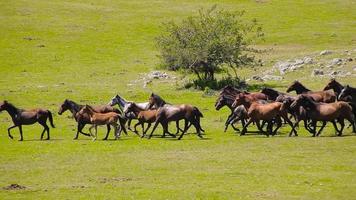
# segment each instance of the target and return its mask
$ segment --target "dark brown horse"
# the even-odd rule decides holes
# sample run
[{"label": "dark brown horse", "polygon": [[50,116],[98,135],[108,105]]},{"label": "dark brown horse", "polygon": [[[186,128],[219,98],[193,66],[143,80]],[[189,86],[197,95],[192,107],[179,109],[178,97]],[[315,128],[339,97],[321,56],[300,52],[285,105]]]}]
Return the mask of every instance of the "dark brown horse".
[{"label": "dark brown horse", "polygon": [[204,116],[202,114],[197,107],[188,104],[174,105],[167,104],[161,97],[157,95],[152,93],[149,99],[149,108],[156,106],[158,110],[156,117],[155,125],[154,126],[149,137],[150,139],[153,133],[159,124],[161,124],[163,128],[163,138],[166,133],[174,137],[176,136],[168,132],[168,123],[172,121],[176,121],[183,120],[185,121],[185,127],[182,133],[178,138],[179,141],[192,124],[195,127],[197,134],[202,139],[201,131],[205,131],[200,127],[200,118]]},{"label": "dark brown horse", "polygon": [[18,127],[20,132],[20,141],[24,140],[23,139],[22,125],[31,125],[37,122],[43,126],[44,128],[41,135],[41,140],[42,140],[45,132],[47,132],[47,136],[46,140],[50,140],[50,130],[47,124],[46,123],[47,119],[49,119],[51,126],[54,128],[52,113],[48,110],[39,108],[40,109],[34,109],[28,110],[16,108],[15,106],[7,101],[3,101],[0,105],[0,112],[4,110],[8,112],[11,117],[14,124],[14,125],[8,128],[8,135],[12,140],[13,138],[14,137],[10,134],[10,130],[16,127]]},{"label": "dark brown horse", "polygon": [[323,90],[325,91],[330,90],[332,89],[334,92],[338,100],[338,97],[344,87],[343,85],[342,85],[333,78],[333,80],[332,78],[324,88]]},{"label": "dark brown horse", "polygon": [[[82,133],[84,135],[89,136],[91,135],[82,131],[85,125],[87,124],[91,124],[90,117],[89,115],[85,114],[80,114],[78,113],[85,105],[78,104],[75,102],[71,100],[66,99],[61,105],[59,109],[58,114],[60,115],[66,111],[68,110],[72,113],[73,117],[77,122],[77,130],[76,135],[73,139],[78,139],[79,133]],[[120,110],[108,105],[105,105],[101,106],[92,106],[95,112],[101,113],[114,112],[121,114]],[[119,122],[121,127],[125,134],[127,134],[125,127],[125,123],[126,121],[124,118],[120,117]],[[104,140],[106,140],[108,136],[111,129],[110,125],[108,125],[107,128],[107,134]]]},{"label": "dark brown horse", "polygon": [[[326,126],[327,122],[332,122],[335,129],[339,136],[341,136],[345,125],[344,123],[344,119],[348,120],[352,124],[354,134],[356,131],[355,118],[352,112],[352,107],[346,102],[341,101],[337,102],[329,103],[323,103],[315,102],[310,96],[306,95],[299,95],[297,99],[292,103],[291,107],[302,106],[307,112],[308,117],[313,120],[314,125],[314,129],[316,129],[316,121],[322,121],[322,126],[316,134],[316,130],[314,130],[313,136],[319,136],[325,126]],[[341,128],[339,131],[336,124],[336,121],[340,122]],[[292,130],[294,130],[295,124]]]},{"label": "dark brown horse", "polygon": [[311,97],[317,102],[321,102],[328,103],[335,102],[336,98],[336,97],[335,93],[331,90],[321,91],[316,91],[314,92],[310,90],[303,85],[298,81],[295,81],[288,87],[287,92],[296,91],[297,94],[305,94]]},{"label": "dark brown horse", "polygon": [[262,89],[261,92],[262,93],[266,95],[268,100],[276,101],[277,97],[281,95],[287,95],[286,93],[280,92],[271,88],[266,87]]}]

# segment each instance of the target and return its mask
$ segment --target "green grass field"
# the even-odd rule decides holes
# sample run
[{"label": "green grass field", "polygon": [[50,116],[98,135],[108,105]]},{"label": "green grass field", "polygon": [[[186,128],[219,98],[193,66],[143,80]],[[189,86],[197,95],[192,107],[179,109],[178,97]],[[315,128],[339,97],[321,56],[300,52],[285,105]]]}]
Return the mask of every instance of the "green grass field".
[{"label": "green grass field", "polygon": [[[344,137],[335,137],[333,128],[329,126],[319,138],[312,138],[304,129],[299,130],[300,137],[287,138],[289,127],[284,127],[277,136],[268,138],[256,134],[240,137],[230,129],[226,134],[222,132],[225,119],[229,112],[226,108],[218,112],[214,108],[216,96],[205,96],[201,91],[181,89],[185,75],[169,72],[169,74],[177,76],[177,80],[154,81],[145,88],[137,80],[142,78],[143,74],[156,69],[159,62],[153,38],[160,32],[160,23],[169,20],[179,20],[194,13],[201,8],[208,8],[215,4],[228,10],[245,9],[247,18],[256,18],[263,24],[266,40],[257,42],[257,47],[272,50],[260,55],[268,64],[257,71],[268,69],[277,61],[320,52],[325,49],[341,52],[356,49],[356,2],[351,0],[305,1],[112,1],[39,1],[0,1],[0,100],[6,99],[21,108],[46,107],[53,111],[56,128],[51,130],[51,141],[40,141],[41,125],[24,126],[24,142],[18,142],[19,136],[18,130],[13,130],[14,141],[7,137],[7,128],[13,124],[6,111],[0,114],[0,199],[245,199],[356,199],[356,173],[356,138],[349,128],[344,131]],[[68,112],[61,116],[56,114],[61,103],[67,98],[85,104],[105,104],[118,93],[128,99],[139,102],[146,101],[152,90],[174,104],[186,103],[197,105],[204,114],[202,125],[207,132],[203,141],[193,134],[188,134],[180,141],[168,138],[141,139],[131,133],[117,141],[113,140],[92,142],[90,138],[81,135],[78,141],[73,140],[76,124]],[[308,71],[289,73],[283,81],[267,83],[282,91],[295,79],[299,79],[313,90],[321,90],[329,78],[311,78]],[[355,76],[339,79],[342,83],[356,86]],[[7,186],[14,183],[25,186],[25,190],[5,190]],[[241,77],[249,77],[256,72],[252,69],[240,70]],[[103,137],[106,130],[102,126],[99,130],[99,137]]]}]

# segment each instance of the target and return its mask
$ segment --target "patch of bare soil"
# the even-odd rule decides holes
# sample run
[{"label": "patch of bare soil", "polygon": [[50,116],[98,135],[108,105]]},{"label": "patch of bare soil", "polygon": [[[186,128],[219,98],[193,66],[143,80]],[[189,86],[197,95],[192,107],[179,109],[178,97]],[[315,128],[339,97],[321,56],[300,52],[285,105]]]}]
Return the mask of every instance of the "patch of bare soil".
[{"label": "patch of bare soil", "polygon": [[100,179],[100,183],[104,183],[117,182],[123,182],[130,181],[134,180],[131,178],[121,177],[117,177],[107,178],[105,177]]},{"label": "patch of bare soil", "polygon": [[8,186],[2,188],[5,190],[23,190],[27,188],[25,186],[21,186],[21,185],[14,183],[16,184],[12,184]]}]

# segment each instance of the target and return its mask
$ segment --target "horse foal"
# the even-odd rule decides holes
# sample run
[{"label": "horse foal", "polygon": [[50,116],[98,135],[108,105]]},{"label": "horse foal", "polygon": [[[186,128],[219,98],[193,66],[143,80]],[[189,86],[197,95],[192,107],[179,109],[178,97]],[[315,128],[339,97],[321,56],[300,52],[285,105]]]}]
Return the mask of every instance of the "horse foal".
[{"label": "horse foal", "polygon": [[[92,125],[89,129],[89,131],[94,140],[96,140],[97,136],[97,126],[100,125],[110,125],[114,127],[115,140],[116,139],[118,139],[120,135],[121,131],[121,126],[119,130],[118,129],[118,123],[117,123],[120,117],[120,116],[118,113],[114,112],[102,113],[98,113],[93,110],[93,108],[88,105],[87,105],[78,113],[83,114],[88,114],[90,117],[90,121]],[[95,130],[95,134],[92,133],[92,129],[94,128]]]}]

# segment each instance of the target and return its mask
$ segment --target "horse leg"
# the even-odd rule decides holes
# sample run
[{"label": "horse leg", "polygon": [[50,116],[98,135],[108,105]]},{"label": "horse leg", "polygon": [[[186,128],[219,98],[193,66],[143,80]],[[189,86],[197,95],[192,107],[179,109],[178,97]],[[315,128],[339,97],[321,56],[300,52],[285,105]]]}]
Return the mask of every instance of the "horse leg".
[{"label": "horse leg", "polygon": [[131,130],[132,132],[131,126],[130,128],[131,124],[132,118],[129,118],[128,121],[128,130]]},{"label": "horse leg", "polygon": [[180,129],[179,125],[179,121],[180,120],[176,121],[176,128],[177,130],[175,134],[177,135],[179,132],[179,131],[183,131],[184,130]]},{"label": "horse leg", "polygon": [[50,139],[49,132],[49,128],[46,123],[47,122],[41,122],[40,124],[44,127],[44,131],[43,129],[41,136],[41,140],[42,140],[45,132],[47,131],[47,139],[45,140],[49,140]]},{"label": "horse leg", "polygon": [[14,137],[10,134],[10,130],[18,126],[16,125],[9,127],[8,130],[8,138],[9,136],[12,140],[13,138]]},{"label": "horse leg", "polygon": [[298,125],[300,121],[300,119],[298,119],[292,127],[291,132],[290,130],[289,136],[290,138],[293,134],[293,132],[296,133],[296,130],[295,129]]},{"label": "horse leg", "polygon": [[[160,122],[157,120],[156,120],[155,124],[148,138],[149,139],[152,137],[153,133],[157,127],[159,123],[162,123]],[[145,135],[141,136],[144,137],[144,136]]]},{"label": "horse leg", "polygon": [[326,121],[322,121],[322,125],[318,132],[316,136],[319,136],[322,130],[323,130],[327,123]]},{"label": "horse leg", "polygon": [[270,134],[272,134],[273,125],[272,120],[268,120],[270,121],[267,121],[267,130],[266,135],[268,138]]},{"label": "horse leg", "polygon": [[249,124],[250,124],[254,121],[250,118],[247,123],[243,126],[243,128],[240,134],[240,136],[245,135],[246,131],[247,133],[247,128]]},{"label": "horse leg", "polygon": [[[336,121],[334,120],[332,121],[331,121],[336,132],[335,133],[337,136],[340,132],[338,129],[338,128],[336,124]],[[340,122],[340,120],[337,121]]]},{"label": "horse leg", "polygon": [[89,131],[93,141],[96,139],[94,134],[92,133],[92,129],[95,128],[96,125],[94,123],[89,129]]},{"label": "horse leg", "polygon": [[[280,117],[278,116],[276,119],[276,123],[277,125],[276,129],[272,132],[272,136],[276,135],[276,134],[278,130],[282,125],[282,122]],[[284,122],[287,123],[288,123],[288,121],[284,119]],[[272,129],[273,131],[273,127],[272,125]],[[292,123],[291,128],[293,125]]]},{"label": "horse leg", "polygon": [[[107,126],[107,131],[106,135],[103,139],[103,140],[107,140],[109,135],[109,133],[111,129],[110,125],[108,123]],[[96,130],[97,131],[97,127]],[[97,132],[95,133],[97,134]]]},{"label": "horse leg", "polygon": [[[78,132],[86,136],[91,136],[91,134],[85,133],[82,131],[85,125],[86,124],[78,123]],[[78,136],[77,137],[78,139]]]},{"label": "horse leg", "polygon": [[[293,127],[293,123],[289,120],[288,116],[283,114],[283,115],[280,116],[290,125],[291,128],[292,126],[292,131],[294,131],[295,136],[298,136],[297,132]],[[299,122],[298,123],[299,125]]]},{"label": "horse leg", "polygon": [[20,135],[20,140],[18,141],[23,141],[23,137],[22,126],[21,125],[17,126],[19,127]]},{"label": "horse leg", "polygon": [[119,139],[119,138],[121,135],[121,131],[122,130],[118,129],[118,124],[114,123],[112,125],[114,128],[115,140]]},{"label": "horse leg", "polygon": [[[145,131],[144,128],[143,129],[143,135],[140,137],[144,137],[151,126],[152,123],[148,123],[148,125]],[[143,128],[145,126],[142,125]]]},{"label": "horse leg", "polygon": [[229,124],[232,124],[230,123],[234,115],[233,111],[228,117],[225,123],[224,133],[225,132],[226,132],[228,128]]},{"label": "horse leg", "polygon": [[138,134],[137,127],[139,125],[141,125],[142,127],[142,131],[143,129],[143,123],[140,119],[138,122],[138,124],[137,122],[134,126],[134,131],[132,131],[136,134]]},{"label": "horse leg", "polygon": [[338,136],[342,136],[342,133],[345,126],[344,121],[343,119],[339,121],[339,122],[341,126]]},{"label": "horse leg", "polygon": [[185,120],[185,129],[184,130],[178,139],[179,140],[180,140],[188,129],[189,128],[188,125],[188,120]]},{"label": "horse leg", "polygon": [[[266,134],[266,132],[262,129],[259,119],[256,123],[256,125],[258,129],[261,133]],[[268,130],[267,129],[267,131],[268,131]]]}]

